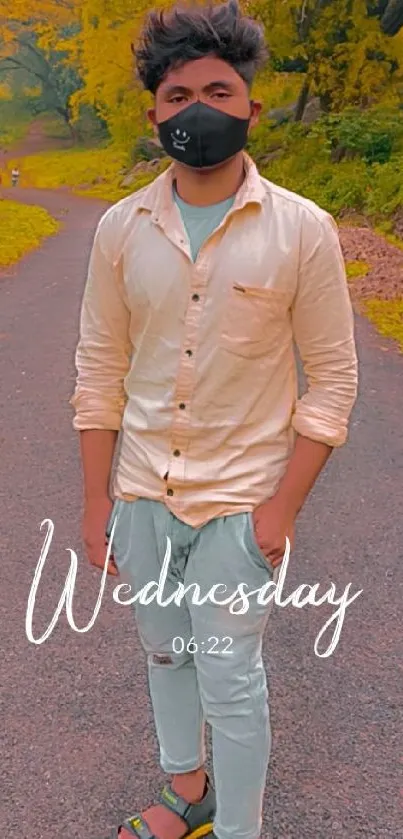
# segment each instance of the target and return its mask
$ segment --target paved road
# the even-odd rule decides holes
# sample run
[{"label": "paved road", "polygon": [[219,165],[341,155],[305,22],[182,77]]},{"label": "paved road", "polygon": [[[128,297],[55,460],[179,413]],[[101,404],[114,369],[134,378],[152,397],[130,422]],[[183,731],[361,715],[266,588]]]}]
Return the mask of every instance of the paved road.
[{"label": "paved road", "polygon": [[[36,118],[29,126],[25,135],[10,149],[0,148],[0,167],[6,168],[9,160],[13,160],[17,158],[22,159],[27,156],[47,151],[57,151],[70,148],[74,144],[71,136],[62,137],[52,136],[47,131],[47,121],[42,118]],[[23,172],[23,162],[21,168]]]},{"label": "paved road", "polygon": [[[75,619],[80,628],[89,622],[98,595],[99,577],[83,560],[80,539],[80,472],[77,443],[68,402],[74,379],[73,356],[86,263],[94,227],[105,206],[62,193],[28,192],[25,199],[43,204],[66,222],[62,232],[1,279],[0,372],[3,394],[1,420],[1,516],[2,520],[1,651],[0,832],[2,839],[102,839],[119,817],[148,803],[157,793],[163,775],[156,767],[157,747],[152,725],[144,661],[129,612],[112,601],[113,583],[108,584],[100,614],[91,632],[78,634],[69,628],[64,612],[50,638],[40,646],[28,642],[24,629],[29,591],[45,535],[39,524],[49,517],[56,527],[33,615],[36,638],[47,628],[58,602],[69,563],[68,547],[77,550],[80,561],[74,604]],[[320,594],[334,581],[338,598],[351,582],[351,594],[364,590],[349,608],[338,646],[330,658],[315,657],[314,644],[318,632],[337,607],[274,608],[264,645],[272,695],[273,755],[267,790],[263,839],[396,839],[403,836],[402,725],[403,675],[402,669],[403,535],[403,357],[361,320],[357,321],[362,390],[354,413],[349,446],[334,455],[300,518],[298,540],[284,590],[289,593],[299,584],[321,582]],[[330,644],[329,634],[321,651]]]}]

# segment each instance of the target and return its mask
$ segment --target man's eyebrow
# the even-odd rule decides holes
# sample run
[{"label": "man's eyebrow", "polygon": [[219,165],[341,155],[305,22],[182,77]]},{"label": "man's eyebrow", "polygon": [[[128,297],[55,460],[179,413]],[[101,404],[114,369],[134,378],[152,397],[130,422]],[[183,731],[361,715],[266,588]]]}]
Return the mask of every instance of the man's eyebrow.
[{"label": "man's eyebrow", "polygon": [[187,94],[191,92],[190,89],[185,86],[181,85],[169,85],[164,91],[164,95],[183,94]]},{"label": "man's eyebrow", "polygon": [[222,80],[217,80],[207,84],[204,88],[205,91],[209,92],[215,89],[225,89],[231,91],[235,88],[232,83],[228,81]]},{"label": "man's eyebrow", "polygon": [[[203,89],[203,90],[208,93],[218,89],[224,89],[228,91],[233,91],[234,87],[229,81],[222,80],[219,80],[208,83]],[[188,94],[193,93],[191,89],[183,85],[168,85],[164,91],[164,96],[170,96],[180,94]]]}]

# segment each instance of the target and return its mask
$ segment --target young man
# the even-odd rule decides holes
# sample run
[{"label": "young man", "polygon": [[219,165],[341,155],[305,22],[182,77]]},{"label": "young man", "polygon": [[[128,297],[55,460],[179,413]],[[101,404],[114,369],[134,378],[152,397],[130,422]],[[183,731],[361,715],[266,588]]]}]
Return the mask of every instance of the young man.
[{"label": "young man", "polygon": [[[311,202],[263,179],[244,150],[249,130],[258,122],[260,105],[250,99],[250,85],[265,53],[261,29],[232,3],[203,9],[178,9],[168,15],[150,14],[136,55],[139,78],[156,99],[149,116],[173,165],[155,182],[109,209],[97,228],[82,309],[81,334],[76,357],[75,428],[80,431],[85,488],[84,537],[91,564],[105,567],[105,527],[114,522],[113,555],[108,570],[131,584],[133,596],[152,580],[159,580],[170,539],[171,552],[163,599],[177,591],[178,583],[200,585],[201,601],[194,603],[194,586],[179,602],[135,604],[138,631],[148,659],[150,690],[163,770],[174,778],[158,804],[127,820],[118,830],[119,839],[176,839],[208,835],[223,839],[257,839],[261,834],[262,803],[271,742],[267,689],[260,648],[269,610],[253,596],[245,613],[232,613],[227,599],[242,582],[254,591],[277,579],[288,536],[292,545],[295,519],[333,448],[344,444],[358,385],[351,309],[336,226],[328,214]],[[205,774],[204,721],[212,726],[215,792]],[[300,349],[309,390],[298,400],[293,338]],[[123,431],[111,506],[108,488],[117,435]],[[205,596],[215,586],[215,602]]]}]

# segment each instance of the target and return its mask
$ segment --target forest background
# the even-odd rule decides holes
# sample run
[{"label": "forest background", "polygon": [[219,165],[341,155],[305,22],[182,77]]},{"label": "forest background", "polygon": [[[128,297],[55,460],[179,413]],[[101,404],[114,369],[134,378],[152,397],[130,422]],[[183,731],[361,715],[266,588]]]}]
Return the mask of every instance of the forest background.
[{"label": "forest background", "polygon": [[[336,217],[340,224],[371,226],[396,246],[403,247],[403,0],[241,0],[242,9],[264,24],[270,53],[268,63],[256,80],[252,96],[263,101],[262,121],[249,140],[248,149],[266,178],[316,201]],[[151,101],[136,82],[131,47],[139,32],[145,15],[150,8],[168,8],[173,4],[160,0],[13,0],[12,8],[6,0],[0,0],[0,163],[3,186],[10,183],[11,169],[17,165],[21,173],[20,186],[46,188],[66,187],[113,202],[150,182],[169,164],[147,123],[146,111]],[[42,152],[33,154],[17,152],[33,125],[45,136]],[[365,274],[370,268],[363,259],[349,269],[350,276]],[[403,305],[401,286],[397,298],[397,315],[403,338]]]},{"label": "forest background", "polygon": [[[353,211],[366,214],[399,229],[403,195],[403,0],[242,0],[243,9],[264,23],[270,51],[270,61],[255,83],[254,96],[264,101],[262,123],[253,135],[248,146],[264,175],[321,203],[336,216]],[[33,118],[46,117],[46,133],[73,141],[73,148],[53,155],[46,153],[20,164],[24,184],[35,186],[77,185],[114,200],[154,177],[155,171],[139,167],[133,181],[126,173],[139,163],[162,157],[162,151],[153,143],[145,112],[150,99],[135,82],[131,44],[136,39],[145,13],[152,7],[170,7],[166,2],[139,0],[13,0],[11,15],[8,0],[0,0],[0,145],[4,148],[16,142]],[[7,171],[15,162],[9,158]]]}]

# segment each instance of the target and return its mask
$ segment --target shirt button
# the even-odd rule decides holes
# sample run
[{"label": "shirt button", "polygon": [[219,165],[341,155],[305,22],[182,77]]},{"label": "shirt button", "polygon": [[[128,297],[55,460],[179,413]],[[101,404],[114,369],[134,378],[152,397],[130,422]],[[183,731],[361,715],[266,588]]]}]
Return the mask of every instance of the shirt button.
[{"label": "shirt button", "polygon": [[200,298],[198,294],[196,293],[192,295],[192,300],[195,301],[199,301]]},{"label": "shirt button", "polygon": [[175,457],[176,457],[180,456],[181,452],[179,451],[181,450],[175,449],[173,453]]},{"label": "shirt button", "polygon": [[190,357],[191,357],[193,353],[192,354],[192,350],[188,349],[187,351],[186,349],[186,354]]},{"label": "shirt button", "polygon": [[185,403],[179,403],[179,408],[182,410],[184,410],[186,407]]},{"label": "shirt button", "polygon": [[169,496],[173,496],[174,495],[174,491],[172,489],[168,489],[167,491],[167,495]]}]

